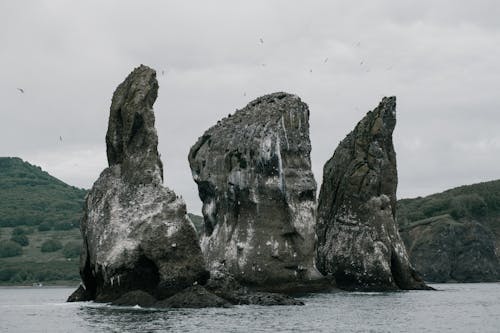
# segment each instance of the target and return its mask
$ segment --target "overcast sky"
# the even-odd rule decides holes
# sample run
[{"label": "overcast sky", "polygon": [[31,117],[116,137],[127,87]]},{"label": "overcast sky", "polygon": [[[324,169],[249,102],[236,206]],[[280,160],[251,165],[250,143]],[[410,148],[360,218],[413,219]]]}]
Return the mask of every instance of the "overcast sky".
[{"label": "overcast sky", "polygon": [[187,160],[189,148],[206,129],[223,117],[263,94],[280,91],[297,94],[309,105],[313,170],[319,185],[322,178],[322,168],[338,144],[365,114],[376,106],[383,96],[396,95],[398,120],[394,138],[399,170],[398,197],[425,195],[460,185],[500,178],[500,2],[496,0],[342,1],[235,1],[27,1],[0,1],[0,156],[18,156],[72,185],[89,188],[107,165],[104,142],[112,93],[135,66],[145,64],[157,70],[160,89],[155,111],[166,184],[187,200],[188,210],[198,214],[201,206]]}]

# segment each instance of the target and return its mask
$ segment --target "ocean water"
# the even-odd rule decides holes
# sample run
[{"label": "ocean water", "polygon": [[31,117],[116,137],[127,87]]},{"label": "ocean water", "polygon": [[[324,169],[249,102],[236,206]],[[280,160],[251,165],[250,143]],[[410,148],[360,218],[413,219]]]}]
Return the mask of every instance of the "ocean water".
[{"label": "ocean water", "polygon": [[89,302],[75,303],[65,303],[67,296],[72,292],[73,288],[0,288],[0,332],[214,332],[421,332],[500,332],[500,283],[484,283],[480,284],[440,284],[432,285],[439,291],[418,291],[383,293],[334,292],[308,295],[301,298],[306,306],[236,306],[232,308],[184,309],[155,310],[136,307],[117,307]]}]

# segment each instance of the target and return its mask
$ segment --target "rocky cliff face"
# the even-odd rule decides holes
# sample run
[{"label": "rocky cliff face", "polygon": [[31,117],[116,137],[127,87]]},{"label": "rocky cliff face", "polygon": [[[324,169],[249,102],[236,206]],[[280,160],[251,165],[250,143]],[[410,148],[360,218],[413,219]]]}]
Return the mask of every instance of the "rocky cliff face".
[{"label": "rocky cliff face", "polygon": [[241,283],[271,290],[279,286],[283,289],[292,288],[298,283],[319,277],[314,264],[315,233],[314,229],[316,184],[311,171],[309,129],[309,109],[297,96],[284,93],[274,93],[255,100],[242,109],[222,120],[204,133],[190,150],[189,163],[203,203],[204,231],[202,238],[202,249],[211,269],[221,264]]},{"label": "rocky cliff face", "polygon": [[476,221],[466,219],[456,220],[448,214],[418,221],[399,230],[409,252],[411,262],[426,280],[436,282],[488,282],[500,280],[500,262],[495,252],[495,236],[487,227]]},{"label": "rocky cliff face", "polygon": [[163,299],[196,282],[204,283],[208,278],[197,236],[193,225],[187,216],[185,203],[174,192],[163,186],[162,165],[157,150],[158,139],[154,125],[153,105],[157,96],[158,85],[155,71],[145,66],[140,66],[134,70],[116,90],[113,97],[106,140],[109,167],[104,170],[93,186],[86,199],[81,229],[84,242],[80,263],[80,272],[86,291],[86,298],[101,301],[112,301],[129,291],[142,290],[152,295],[157,299]]},{"label": "rocky cliff face", "polygon": [[462,186],[424,197],[399,200],[397,214],[400,233],[406,245],[411,262],[426,280],[436,282],[479,282],[500,281],[500,180],[496,180],[469,185]]},{"label": "rocky cliff face", "polygon": [[395,220],[397,178],[396,157],[392,140],[392,135],[396,122],[396,97],[384,98],[377,108],[370,112],[359,122],[354,130],[340,143],[333,156],[324,166],[323,183],[321,187],[318,205],[318,215],[317,232],[318,238],[317,267],[324,274],[332,274],[340,288],[352,290],[382,290],[427,288],[410,264],[404,245],[399,235]]},{"label": "rocky cliff face", "polygon": [[497,180],[462,186],[424,197],[420,197],[412,199],[403,199],[398,201],[398,222],[401,235],[407,247],[411,262],[426,280],[437,282],[475,282],[500,281],[500,180]]}]

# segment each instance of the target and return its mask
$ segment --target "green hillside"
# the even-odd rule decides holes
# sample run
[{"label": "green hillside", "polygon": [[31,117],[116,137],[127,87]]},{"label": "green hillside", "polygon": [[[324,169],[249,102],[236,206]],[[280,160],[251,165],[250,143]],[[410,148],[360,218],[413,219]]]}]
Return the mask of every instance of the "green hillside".
[{"label": "green hillside", "polygon": [[496,180],[470,185],[462,186],[439,193],[423,197],[411,199],[403,199],[398,201],[397,214],[399,226],[403,228],[416,224],[422,223],[423,220],[448,214],[455,220],[476,220],[484,224],[491,229],[500,241],[500,224],[498,220],[500,216],[500,180]]},{"label": "green hillside", "polygon": [[398,200],[397,216],[401,234],[413,264],[426,280],[436,282],[477,282],[500,281],[500,179],[456,188],[422,198]]},{"label": "green hillside", "polygon": [[78,270],[78,259],[81,240],[79,225],[86,190],[70,186],[46,173],[39,167],[32,165],[18,158],[0,157],[0,284],[27,284],[50,281],[53,283],[70,282],[74,283],[79,281]]},{"label": "green hillside", "polygon": [[0,227],[25,226],[36,226],[43,224],[56,229],[70,229],[70,225],[78,228],[81,211],[86,190],[70,186],[42,171],[40,167],[35,166],[23,161],[19,158],[1,157],[0,162]]},{"label": "green hillside", "polygon": [[[0,157],[0,285],[27,285],[40,282],[44,284],[76,284],[80,281],[79,272],[79,254],[81,246],[81,237],[79,226],[86,190],[70,186],[48,174],[39,167],[30,164],[18,158]],[[193,214],[188,214],[198,231],[202,229],[203,218]]]}]

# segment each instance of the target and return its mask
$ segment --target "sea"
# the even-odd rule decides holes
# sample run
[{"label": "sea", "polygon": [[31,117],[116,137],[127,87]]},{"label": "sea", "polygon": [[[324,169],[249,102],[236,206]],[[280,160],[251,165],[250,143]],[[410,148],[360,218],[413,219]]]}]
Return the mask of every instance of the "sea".
[{"label": "sea", "polygon": [[303,295],[300,299],[304,302],[305,306],[251,306],[245,305],[225,308],[185,309],[149,309],[136,307],[120,307],[90,302],[70,303],[64,302],[75,288],[49,287],[0,287],[0,332],[172,332],[379,332],[500,332],[500,283],[479,283],[475,284],[432,284],[436,291],[375,292],[334,292]]}]

